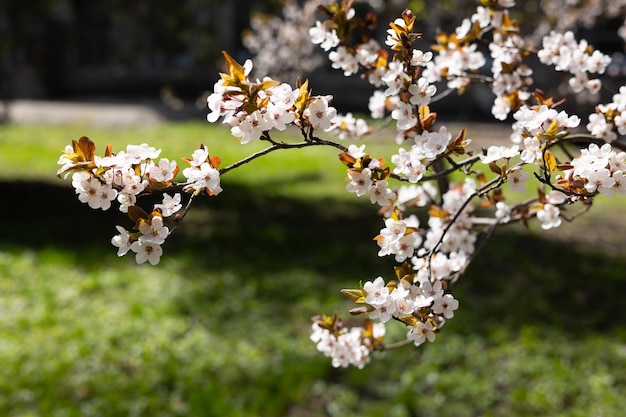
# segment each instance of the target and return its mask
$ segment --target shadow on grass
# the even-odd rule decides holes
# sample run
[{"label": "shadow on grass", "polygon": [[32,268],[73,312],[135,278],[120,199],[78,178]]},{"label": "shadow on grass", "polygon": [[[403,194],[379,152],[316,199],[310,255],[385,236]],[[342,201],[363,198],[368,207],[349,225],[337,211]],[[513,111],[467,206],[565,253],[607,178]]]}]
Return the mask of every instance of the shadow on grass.
[{"label": "shadow on grass", "polygon": [[[297,297],[309,295],[312,288],[320,288],[332,281],[353,286],[382,274],[387,280],[393,277],[391,260],[376,258],[377,247],[370,239],[379,232],[382,224],[374,209],[366,201],[347,202],[313,200],[303,201],[265,195],[256,190],[228,183],[220,197],[204,198],[197,204],[181,227],[166,243],[164,259],[179,257],[199,270],[226,271],[254,280],[259,271],[276,272],[278,279],[266,288],[267,296],[279,305],[288,306]],[[455,295],[461,302],[461,309],[449,325],[459,332],[486,334],[491,327],[505,325],[515,330],[529,324],[557,327],[572,335],[612,330],[626,323],[626,312],[623,308],[622,295],[626,290],[626,259],[594,252],[592,241],[589,247],[577,248],[505,229],[495,234],[456,286]],[[109,243],[118,223],[130,229],[130,221],[117,211],[95,212],[77,201],[72,188],[44,183],[2,182],[0,188],[4,203],[0,207],[1,218],[0,247],[11,250],[52,248],[70,252],[77,263],[95,267],[102,261],[114,262],[115,250]],[[295,285],[289,271],[312,271],[322,283]],[[291,286],[291,291],[274,291],[280,286]]]},{"label": "shadow on grass", "polygon": [[[382,223],[375,210],[366,201],[344,202],[314,200],[307,202],[264,194],[254,189],[231,183],[223,186],[227,190],[217,197],[199,197],[185,220],[165,243],[163,260],[177,256],[190,256],[198,268],[235,270],[246,273],[267,269],[279,271],[297,269],[312,269],[321,273],[335,274],[339,271],[353,275],[367,271],[383,274],[389,269],[373,255],[378,249],[372,238],[380,230]],[[126,215],[114,209],[108,211],[94,210],[79,202],[73,190],[65,184],[58,186],[45,182],[0,182],[3,201],[13,203],[0,205],[0,214],[3,220],[0,245],[7,247],[42,249],[51,247],[76,253],[76,261],[88,268],[91,263],[114,258],[116,249],[110,244],[111,237],[117,233],[116,224],[131,230],[132,224]],[[153,204],[149,197],[137,203],[147,209]]]},{"label": "shadow on grass", "polygon": [[576,247],[530,235],[504,229],[495,234],[482,250],[455,288],[455,296],[462,300],[463,313],[469,312],[469,317],[461,314],[449,323],[459,330],[471,333],[482,327],[504,326],[518,328],[531,324],[556,327],[571,335],[581,335],[598,332],[611,331],[626,324],[626,312],[623,307],[623,295],[626,290],[626,257],[602,254],[590,241],[587,247]]}]

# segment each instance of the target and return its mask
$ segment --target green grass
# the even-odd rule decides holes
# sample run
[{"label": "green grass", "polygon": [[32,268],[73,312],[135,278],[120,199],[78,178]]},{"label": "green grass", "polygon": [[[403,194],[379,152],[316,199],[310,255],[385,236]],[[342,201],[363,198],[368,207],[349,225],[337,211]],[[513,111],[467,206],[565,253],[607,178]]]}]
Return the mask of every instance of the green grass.
[{"label": "green grass", "polygon": [[[344,196],[342,165],[320,174],[328,149],[309,149],[311,156],[292,159],[293,152],[276,153],[223,177],[224,194],[202,200],[166,245],[160,266],[135,265],[130,257],[118,259],[109,241],[116,225],[127,221],[122,214],[96,212],[79,203],[67,183],[53,178],[59,151],[71,138],[87,133],[98,145],[148,142],[163,149],[163,157],[187,155],[200,143],[225,145],[216,152],[228,163],[246,155],[245,148],[227,134],[197,122],[146,129],[111,130],[58,127],[0,127],[0,189],[4,203],[0,207],[0,413],[1,417],[53,416],[233,416],[260,417],[363,416],[422,417],[507,416],[621,416],[626,405],[626,313],[621,295],[626,291],[626,261],[619,250],[603,250],[621,239],[617,228],[598,246],[599,224],[621,224],[622,202],[601,204],[597,215],[581,219],[584,223],[553,240],[511,227],[497,232],[454,289],[461,307],[432,344],[374,355],[374,362],[364,370],[334,370],[308,339],[311,315],[349,309],[338,290],[381,275],[390,278],[392,262],[375,257],[376,246],[371,240],[382,224],[369,202]],[[300,187],[299,171],[312,177],[304,187],[319,186],[310,196]],[[37,174],[23,182],[24,164],[34,167]],[[14,165],[6,149],[19,150],[20,163]],[[404,330],[390,323],[389,332],[401,338]]]},{"label": "green grass", "polygon": [[[254,141],[242,146],[224,125],[214,125],[204,122],[180,122],[150,127],[122,129],[106,129],[82,125],[38,126],[10,125],[0,127],[0,171],[5,179],[42,179],[54,181],[54,175],[60,166],[57,162],[65,146],[81,136],[89,136],[96,143],[96,154],[103,155],[106,144],[111,144],[114,152],[125,150],[127,144],[148,144],[162,150],[160,157],[176,160],[182,170],[186,165],[180,158],[187,157],[202,144],[207,146],[211,155],[218,155],[222,160],[223,168],[269,146],[266,142]],[[343,187],[345,168],[338,159],[339,150],[329,147],[314,147],[298,150],[278,150],[224,175],[231,182],[263,188],[265,192],[305,196],[324,196],[343,197],[348,196]],[[367,140],[368,150],[376,155],[390,156],[396,144],[385,144],[375,138]],[[296,129],[290,132],[273,135],[277,139],[284,139],[292,142],[301,140]],[[337,162],[329,164],[329,160]]]}]

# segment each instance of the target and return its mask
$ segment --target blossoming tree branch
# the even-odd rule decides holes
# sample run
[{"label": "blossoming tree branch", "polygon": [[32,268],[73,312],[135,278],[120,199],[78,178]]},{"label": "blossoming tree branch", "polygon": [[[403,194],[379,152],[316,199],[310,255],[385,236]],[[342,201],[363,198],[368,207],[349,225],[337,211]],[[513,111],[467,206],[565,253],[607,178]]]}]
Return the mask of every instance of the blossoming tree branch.
[{"label": "blossoming tree branch", "polygon": [[[355,305],[349,314],[363,317],[363,325],[347,327],[336,314],[314,317],[311,339],[336,367],[365,366],[372,351],[433,342],[447,320],[452,319],[460,303],[452,294],[453,286],[496,227],[515,222],[538,222],[544,230],[553,228],[587,210],[597,195],[626,194],[626,154],[617,137],[626,133],[626,85],[613,94],[611,102],[597,105],[595,113],[582,118],[559,109],[561,101],[533,88],[532,69],[525,63],[531,54],[553,70],[569,74],[569,86],[575,94],[597,97],[603,85],[600,79],[611,59],[571,33],[550,32],[538,46],[528,43],[509,14],[514,0],[481,0],[474,13],[450,33],[440,33],[435,46],[422,45],[414,14],[407,10],[389,25],[384,46],[374,38],[375,15],[356,16],[352,0],[318,6],[324,18],[309,29],[310,40],[327,52],[332,65],[348,76],[359,75],[377,88],[369,102],[372,119],[388,117],[395,123],[397,152],[388,158],[368,154],[364,145],[349,143],[373,132],[365,120],[338,114],[330,96],[316,96],[306,80],[294,86],[269,78],[251,78],[252,61],[240,64],[225,52],[226,69],[208,97],[208,121],[226,123],[242,146],[255,140],[268,144],[266,148],[230,165],[222,167],[218,149],[198,148],[182,160],[184,181],[178,181],[179,162],[161,157],[160,151],[144,143],[115,152],[109,146],[98,156],[95,143],[85,136],[71,142],[60,158],[59,177],[70,177],[79,200],[94,209],[108,210],[114,202],[130,221],[110,240],[120,257],[131,252],[138,263],[159,264],[163,244],[200,196],[215,197],[222,192],[220,177],[271,152],[318,146],[336,147],[339,162],[346,166],[346,191],[368,199],[382,215],[380,233],[374,237],[379,257],[392,256],[398,264],[388,277],[365,277],[344,293]],[[471,131],[452,131],[437,121],[436,100],[449,91],[463,92],[476,83],[487,83],[493,92],[492,115],[499,120],[513,119],[509,145],[493,145],[476,154],[468,149]],[[406,328],[406,338],[396,341],[385,340],[385,324],[391,322]],[[294,128],[300,140],[276,141],[271,132]],[[162,201],[148,209],[137,204],[143,195],[162,195]],[[519,198],[527,190],[536,190],[532,198]],[[492,64],[487,67],[487,48]]]}]

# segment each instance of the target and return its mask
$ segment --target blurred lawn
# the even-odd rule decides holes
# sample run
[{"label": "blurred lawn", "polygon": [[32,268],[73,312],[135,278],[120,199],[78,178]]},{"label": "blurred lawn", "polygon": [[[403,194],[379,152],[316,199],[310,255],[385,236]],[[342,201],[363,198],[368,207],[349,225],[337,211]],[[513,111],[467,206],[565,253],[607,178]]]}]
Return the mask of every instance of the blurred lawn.
[{"label": "blurred lawn", "polygon": [[[626,313],[624,305],[626,259],[615,245],[622,238],[614,224],[621,224],[623,202],[602,204],[598,213],[582,220],[577,227],[568,226],[553,240],[510,227],[497,233],[454,289],[462,307],[433,344],[374,355],[374,362],[364,370],[334,370],[308,339],[311,315],[349,309],[338,290],[381,275],[391,278],[391,262],[377,258],[372,238],[382,226],[369,201],[354,199],[343,190],[344,167],[326,163],[337,151],[323,148],[278,152],[224,176],[222,195],[202,200],[166,245],[162,263],[155,267],[135,265],[132,257],[118,259],[109,241],[117,224],[127,224],[123,214],[95,212],[80,204],[66,182],[53,178],[60,149],[80,135],[89,135],[102,150],[107,142],[117,149],[144,142],[163,149],[162,157],[176,158],[189,154],[202,142],[228,164],[252,152],[252,147],[239,145],[227,132],[201,123],[183,123],[144,129],[105,130],[75,126],[44,127],[0,126],[0,219],[0,416],[260,416],[453,416],[622,416],[626,405]],[[391,323],[389,332],[401,338],[404,330]]]},{"label": "blurred lawn", "polygon": [[[180,158],[189,157],[200,144],[205,144],[211,154],[220,156],[223,168],[269,146],[266,142],[256,141],[241,145],[225,126],[199,122],[181,122],[148,127],[140,127],[121,129],[110,129],[78,125],[72,126],[36,126],[8,125],[0,127],[0,174],[3,179],[58,181],[49,173],[55,173],[59,167],[57,162],[65,146],[82,136],[88,136],[96,143],[96,154],[103,155],[106,144],[111,144],[114,152],[126,149],[126,145],[146,143],[162,150],[160,157],[175,159],[181,168],[187,166]],[[350,197],[341,185],[345,174],[345,166],[339,163],[333,164],[327,162],[337,160],[338,150],[330,147],[313,147],[296,151],[280,150],[269,154],[251,164],[245,165],[226,175],[224,180],[254,187],[263,187],[265,192],[304,197]],[[396,148],[395,144],[382,141],[374,137],[366,141],[369,152],[388,154]],[[275,140],[302,141],[297,137],[292,136],[298,132],[293,130],[288,133],[278,132],[272,136]]]}]

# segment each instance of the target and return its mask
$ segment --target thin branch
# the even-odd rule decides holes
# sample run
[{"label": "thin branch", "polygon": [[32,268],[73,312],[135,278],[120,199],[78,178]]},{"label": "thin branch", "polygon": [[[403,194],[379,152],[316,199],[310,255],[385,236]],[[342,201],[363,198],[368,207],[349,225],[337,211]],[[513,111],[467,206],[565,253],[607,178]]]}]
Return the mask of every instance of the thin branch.
[{"label": "thin branch", "polygon": [[[318,145],[335,147],[343,152],[347,152],[348,148],[338,143],[331,141],[325,140],[315,136],[310,136],[311,140],[314,141],[309,145]],[[312,131],[311,129],[311,133],[312,135]]]},{"label": "thin branch", "polygon": [[175,231],[186,216],[190,210],[192,204],[196,196],[200,194],[203,190],[199,190],[193,193],[192,193],[182,212],[178,215],[176,217],[176,223],[169,231],[168,236],[172,234]]},{"label": "thin branch", "polygon": [[582,143],[587,145],[593,143],[594,143],[600,146],[606,143],[610,144],[613,147],[618,149],[622,151],[626,151],[626,145],[623,141],[617,140],[610,142],[601,139],[589,134],[581,134],[570,135],[560,139],[559,141],[548,146],[550,147],[557,143],[566,142],[571,142],[575,144]]},{"label": "thin branch", "polygon": [[567,148],[566,144],[561,141],[558,142],[559,147],[561,150],[569,159],[571,161],[575,158]]},{"label": "thin branch", "polygon": [[478,196],[478,192],[474,192],[466,199],[456,212],[450,221],[446,225],[446,226],[442,232],[440,237],[436,244],[425,254],[428,256],[428,273],[430,278],[432,271],[432,260],[433,256],[442,244],[447,234],[461,214],[469,204],[472,199]]},{"label": "thin branch", "polygon": [[479,197],[484,195],[501,185],[503,181],[502,177],[498,176],[487,183],[480,189],[469,195],[450,220],[446,225],[437,243],[427,252],[428,260],[428,264],[429,276],[432,270],[431,268],[432,262],[432,256],[439,248],[442,245],[446,235],[461,215],[465,209],[475,197]]},{"label": "thin branch", "polygon": [[474,259],[483,248],[497,227],[501,223],[495,222],[483,228],[480,233],[479,243],[475,246],[474,250],[467,261],[462,269],[456,273],[454,277],[450,282],[452,284],[456,282],[460,276],[464,274],[468,266],[472,263]]},{"label": "thin branch", "polygon": [[440,158],[434,162],[432,166],[436,172],[435,176],[437,177],[437,185],[439,190],[439,194],[443,199],[443,195],[449,190],[449,183],[447,174],[442,174],[439,172],[444,171],[444,160]]},{"label": "thin branch", "polygon": [[327,141],[313,136],[310,141],[308,140],[304,142],[293,143],[277,142],[268,137],[262,139],[270,142],[272,145],[265,149],[255,153],[245,158],[219,170],[220,176],[238,167],[248,163],[253,160],[277,150],[284,149],[288,149],[303,148],[313,146],[329,146],[337,148],[346,153],[348,149],[342,145],[331,141]]},{"label": "thin branch", "polygon": [[[255,159],[280,149],[291,149],[308,147],[313,146],[332,146],[345,152],[349,149],[335,142],[325,140],[311,136],[312,130],[309,133],[309,138],[304,142],[293,143],[277,142],[272,139],[268,132],[264,132],[260,139],[272,143],[272,145],[265,149],[255,153],[226,167],[219,170],[220,176],[238,167],[248,163]],[[176,219],[177,224],[170,230],[169,235],[173,232],[188,213],[196,196],[200,194],[203,190],[198,190],[192,194],[181,214],[178,215]],[[178,183],[173,186],[160,188],[151,191],[163,192],[167,190],[182,189],[189,183]]]},{"label": "thin branch", "polygon": [[[477,196],[481,197],[498,187],[504,183],[504,178],[501,176],[497,176],[488,182],[479,189],[476,193]],[[516,166],[520,165],[522,164],[518,164]]]},{"label": "thin branch", "polygon": [[432,103],[434,103],[443,99],[448,96],[453,92],[457,90],[452,88],[447,88],[447,89],[440,93],[432,97],[430,101]]},{"label": "thin branch", "polygon": [[[420,182],[425,181],[430,181],[439,180],[440,177],[444,177],[466,166],[471,165],[475,163],[479,160],[479,156],[473,156],[459,162],[455,162],[452,166],[441,171],[435,173],[435,174],[423,176],[420,180]],[[410,182],[407,178],[391,173],[390,177],[402,182]],[[427,169],[434,165],[434,163],[430,163],[426,168]]]},{"label": "thin branch", "polygon": [[255,159],[279,149],[284,148],[284,146],[280,146],[279,144],[275,144],[265,149],[255,153],[249,156],[226,167],[219,170],[220,176],[226,173]]},{"label": "thin branch", "polygon": [[421,180],[426,181],[436,180],[440,176],[444,176],[450,174],[454,172],[458,169],[467,165],[471,165],[478,161],[480,157],[476,156],[471,157],[459,162],[455,162],[455,166],[451,166],[451,167],[432,175],[427,176],[423,176]]},{"label": "thin branch", "polygon": [[542,177],[536,172],[533,173],[537,180],[541,183],[547,186],[552,190],[557,191],[569,196],[574,196],[582,198],[590,196],[583,194],[570,190],[563,189],[558,187],[552,183],[547,175],[544,169],[544,177]]},{"label": "thin branch", "polygon": [[571,216],[566,216],[562,214],[561,215],[562,218],[568,222],[572,222],[577,218],[583,215],[588,212],[591,208],[591,204],[586,204],[583,209],[578,211]]},{"label": "thin branch", "polygon": [[277,142],[272,139],[269,133],[269,131],[264,131],[259,139],[270,143],[275,145],[278,144]]},{"label": "thin branch", "polygon": [[384,350],[390,350],[399,348],[413,343],[413,341],[409,339],[405,339],[400,341],[389,344],[383,345],[385,346],[381,349]]}]

